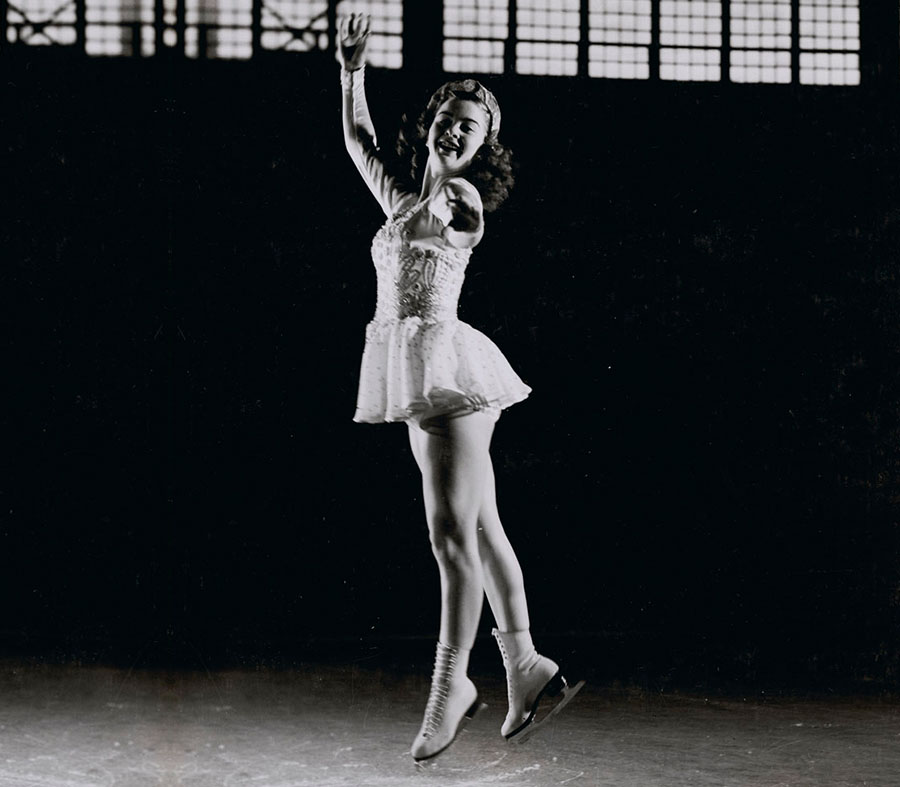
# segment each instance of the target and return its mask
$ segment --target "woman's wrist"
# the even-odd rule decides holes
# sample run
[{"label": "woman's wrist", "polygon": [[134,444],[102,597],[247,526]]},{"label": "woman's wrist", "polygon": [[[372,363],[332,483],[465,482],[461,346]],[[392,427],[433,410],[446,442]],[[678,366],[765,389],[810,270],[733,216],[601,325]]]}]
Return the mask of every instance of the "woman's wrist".
[{"label": "woman's wrist", "polygon": [[351,87],[364,77],[365,69],[365,64],[362,65],[354,69],[348,69],[343,64],[341,65],[340,76],[341,84],[345,87]]}]

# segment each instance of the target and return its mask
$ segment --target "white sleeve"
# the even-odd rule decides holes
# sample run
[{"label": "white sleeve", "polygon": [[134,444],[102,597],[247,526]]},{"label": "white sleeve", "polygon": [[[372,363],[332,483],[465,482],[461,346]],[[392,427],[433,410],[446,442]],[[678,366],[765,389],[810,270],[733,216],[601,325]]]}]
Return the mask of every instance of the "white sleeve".
[{"label": "white sleeve", "polygon": [[399,188],[394,178],[388,174],[381,159],[374,127],[369,112],[365,96],[364,81],[365,66],[355,71],[341,70],[343,122],[344,135],[347,151],[370,190],[378,201],[387,217],[391,217],[396,213],[399,204],[407,194]]}]

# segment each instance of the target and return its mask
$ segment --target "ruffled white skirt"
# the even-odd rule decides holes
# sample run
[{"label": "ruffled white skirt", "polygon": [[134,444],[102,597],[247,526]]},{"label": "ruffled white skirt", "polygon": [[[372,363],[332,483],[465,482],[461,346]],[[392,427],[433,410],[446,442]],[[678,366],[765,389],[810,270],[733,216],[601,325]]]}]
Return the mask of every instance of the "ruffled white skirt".
[{"label": "ruffled white skirt", "polygon": [[494,413],[526,398],[532,390],[517,375],[497,346],[483,334],[466,323],[455,319],[424,323],[418,316],[399,320],[370,322],[366,330],[366,342],[361,364],[359,390],[354,421],[372,423],[414,420],[421,423],[440,415],[450,415],[482,410]]}]

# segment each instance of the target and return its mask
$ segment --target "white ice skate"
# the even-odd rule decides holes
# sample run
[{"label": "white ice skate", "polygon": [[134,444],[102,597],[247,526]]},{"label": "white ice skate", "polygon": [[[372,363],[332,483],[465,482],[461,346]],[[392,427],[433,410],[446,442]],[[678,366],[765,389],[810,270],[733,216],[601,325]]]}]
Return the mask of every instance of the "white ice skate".
[{"label": "white ice skate", "polygon": [[523,743],[537,732],[570,702],[585,684],[583,680],[570,687],[555,661],[536,653],[529,631],[504,632],[494,629],[492,633],[497,641],[507,674],[509,710],[500,731],[510,743]]},{"label": "white ice skate", "polygon": [[477,690],[465,674],[468,652],[438,642],[431,687],[421,727],[410,751],[417,763],[433,758],[448,748],[462,729],[486,704],[479,702]]}]

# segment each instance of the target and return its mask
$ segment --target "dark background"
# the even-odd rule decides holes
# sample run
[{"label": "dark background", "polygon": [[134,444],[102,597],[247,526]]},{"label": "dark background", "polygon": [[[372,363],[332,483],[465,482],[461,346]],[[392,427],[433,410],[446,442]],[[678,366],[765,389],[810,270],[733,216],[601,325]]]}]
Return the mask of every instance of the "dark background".
[{"label": "dark background", "polygon": [[[717,685],[727,681],[792,688],[896,687],[898,676],[900,441],[900,301],[896,51],[886,47],[865,58],[863,85],[857,88],[669,83],[505,76],[487,79],[504,108],[502,139],[516,154],[518,183],[508,204],[490,218],[463,291],[460,315],[497,343],[535,393],[501,417],[493,444],[502,515],[525,569],[535,632],[600,678]],[[0,650],[19,658],[181,666],[291,664],[325,651],[376,652],[410,636],[430,644],[437,628],[438,587],[405,427],[352,424],[364,327],[375,306],[368,246],[383,218],[341,147],[338,70],[330,55],[272,56],[247,62],[93,59],[38,49],[3,52],[2,315],[6,398],[0,495],[3,611]],[[369,98],[382,143],[391,144],[403,112],[417,112],[444,75],[411,68],[369,72]]]}]

